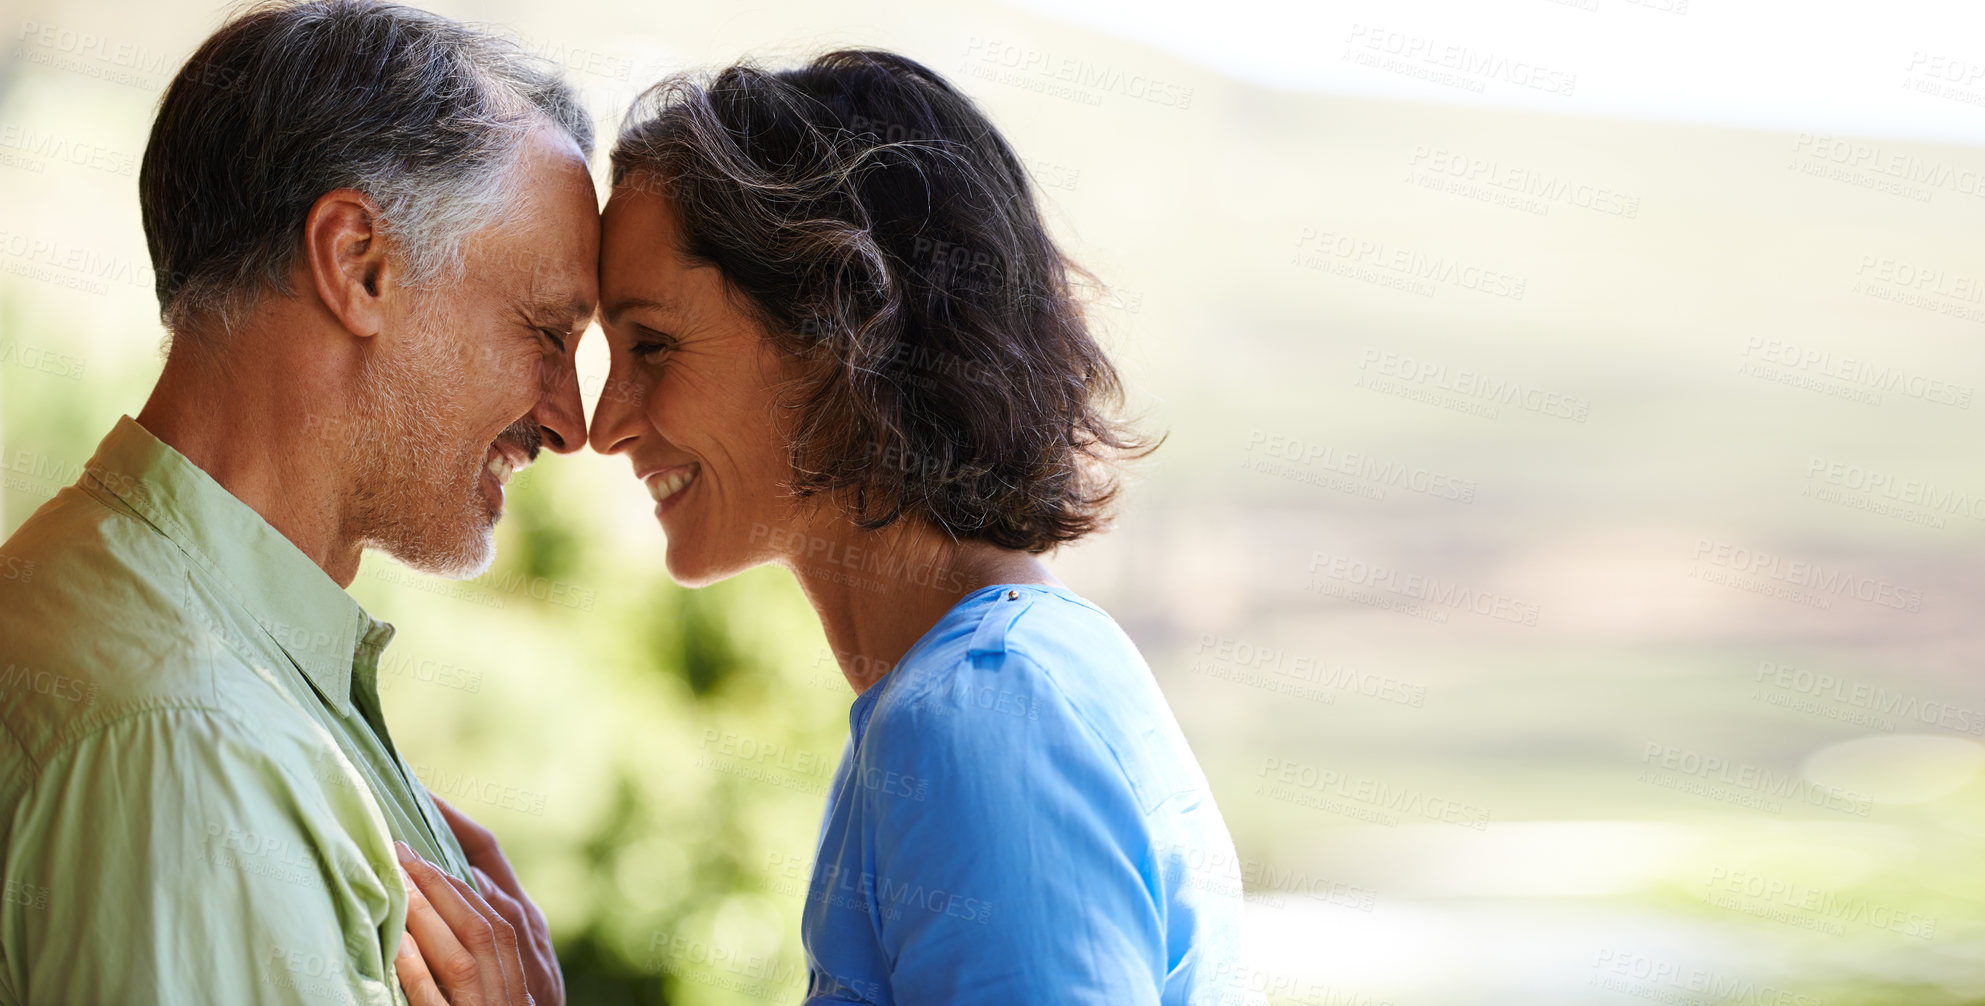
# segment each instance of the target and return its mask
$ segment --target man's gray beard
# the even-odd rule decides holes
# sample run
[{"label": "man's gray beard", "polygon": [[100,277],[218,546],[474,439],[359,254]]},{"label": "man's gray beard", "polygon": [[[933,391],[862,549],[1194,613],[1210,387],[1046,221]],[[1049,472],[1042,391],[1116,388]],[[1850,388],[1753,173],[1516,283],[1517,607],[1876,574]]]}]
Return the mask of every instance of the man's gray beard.
[{"label": "man's gray beard", "polygon": [[473,456],[456,456],[461,417],[440,392],[448,380],[460,379],[446,372],[439,328],[423,320],[418,346],[396,359],[369,358],[360,379],[354,418],[345,428],[350,431],[347,457],[356,459],[351,512],[357,538],[367,547],[380,549],[416,571],[465,580],[485,572],[494,560],[494,520],[480,487],[487,444],[473,446]]}]

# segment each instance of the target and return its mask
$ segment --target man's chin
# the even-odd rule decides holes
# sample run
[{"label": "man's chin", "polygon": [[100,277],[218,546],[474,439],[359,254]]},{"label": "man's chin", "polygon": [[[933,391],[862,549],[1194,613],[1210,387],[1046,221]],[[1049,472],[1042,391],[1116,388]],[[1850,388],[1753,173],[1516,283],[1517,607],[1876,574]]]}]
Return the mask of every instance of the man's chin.
[{"label": "man's chin", "polygon": [[380,549],[410,569],[433,576],[457,580],[473,579],[487,572],[492,565],[496,554],[493,527],[486,525],[479,533],[464,535],[448,542],[433,542],[379,544]]}]

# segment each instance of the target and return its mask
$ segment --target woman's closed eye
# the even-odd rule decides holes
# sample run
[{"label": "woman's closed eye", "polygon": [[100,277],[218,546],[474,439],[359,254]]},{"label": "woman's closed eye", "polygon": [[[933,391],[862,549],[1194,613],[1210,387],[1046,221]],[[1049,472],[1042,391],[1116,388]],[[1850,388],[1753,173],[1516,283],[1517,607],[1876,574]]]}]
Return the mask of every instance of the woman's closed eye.
[{"label": "woman's closed eye", "polygon": [[675,338],[663,334],[643,329],[638,330],[629,350],[632,356],[645,362],[658,362],[664,354],[676,347]]}]

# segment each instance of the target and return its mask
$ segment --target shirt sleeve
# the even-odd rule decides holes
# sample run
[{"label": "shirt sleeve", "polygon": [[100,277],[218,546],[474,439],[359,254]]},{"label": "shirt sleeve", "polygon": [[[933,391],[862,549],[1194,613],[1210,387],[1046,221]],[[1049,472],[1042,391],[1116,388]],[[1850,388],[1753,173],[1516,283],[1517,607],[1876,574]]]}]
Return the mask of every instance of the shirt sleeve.
[{"label": "shirt sleeve", "polygon": [[0,923],[7,980],[22,1003],[244,1003],[382,1006],[405,1002],[390,966],[404,920],[404,905],[383,824],[337,769],[335,749],[327,747],[322,772],[249,736],[248,729],[213,711],[152,710],[118,719],[65,748],[44,766],[14,812]]},{"label": "shirt sleeve", "polygon": [[1116,756],[1041,673],[1022,673],[1020,654],[1008,654],[1003,672],[977,675],[963,667],[930,695],[892,710],[886,722],[870,723],[869,750],[846,785],[860,786],[877,822],[870,889],[894,998],[902,1006],[1024,1003],[1077,1006],[1139,1006],[1158,1003],[1167,968],[1163,902],[1141,807]]}]

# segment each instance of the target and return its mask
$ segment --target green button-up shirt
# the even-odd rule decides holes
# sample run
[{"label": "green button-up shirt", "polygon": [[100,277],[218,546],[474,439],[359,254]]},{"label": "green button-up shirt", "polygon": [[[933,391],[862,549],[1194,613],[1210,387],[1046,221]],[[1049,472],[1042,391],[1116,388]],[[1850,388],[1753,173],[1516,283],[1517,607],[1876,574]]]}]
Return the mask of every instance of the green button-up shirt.
[{"label": "green button-up shirt", "polygon": [[46,503],[0,548],[0,953],[0,1003],[383,1004],[405,1002],[392,968],[407,901],[391,844],[397,838],[459,876],[468,873],[462,850],[387,734],[376,689],[379,656],[393,635],[280,533],[190,462],[127,417],[105,438],[79,481]]}]

